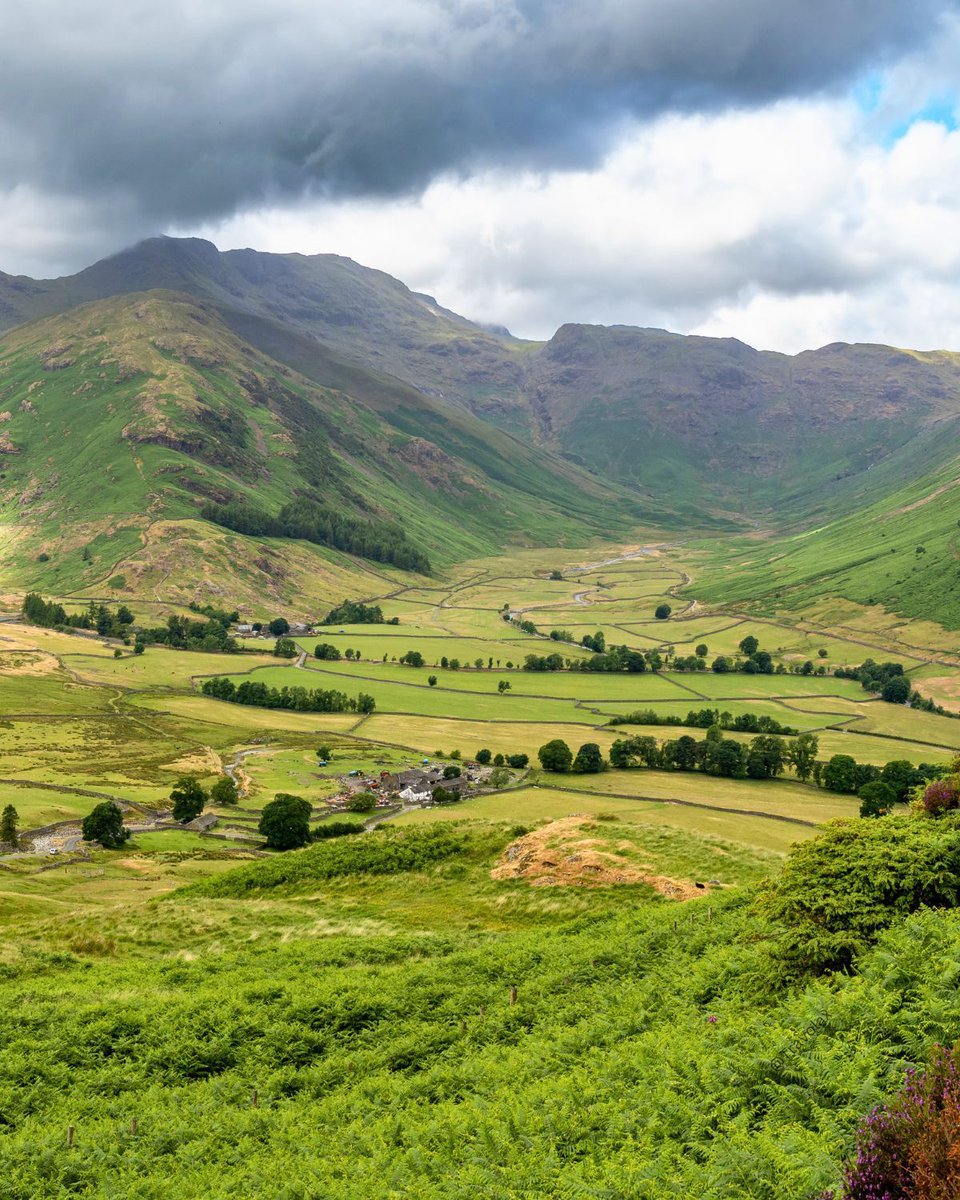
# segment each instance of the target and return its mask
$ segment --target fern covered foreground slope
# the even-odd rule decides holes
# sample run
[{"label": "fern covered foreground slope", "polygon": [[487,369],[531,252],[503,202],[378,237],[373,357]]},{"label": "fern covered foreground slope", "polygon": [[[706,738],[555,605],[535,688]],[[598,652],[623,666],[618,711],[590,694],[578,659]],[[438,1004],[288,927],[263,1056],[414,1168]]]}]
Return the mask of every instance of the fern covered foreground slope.
[{"label": "fern covered foreground slope", "polygon": [[[332,1197],[477,1195],[803,1200],[836,1184],[863,1115],[899,1089],[909,1063],[923,1063],[934,1041],[952,1042],[960,1025],[960,928],[956,912],[896,912],[864,941],[851,971],[786,979],[778,956],[785,910],[760,910],[749,890],[677,906],[634,886],[584,894],[557,893],[545,906],[523,882],[490,882],[489,866],[512,832],[434,830],[370,835],[348,847],[328,845],[286,856],[301,867],[281,883],[271,862],[187,889],[145,909],[28,925],[7,950],[2,982],[0,1108],[5,1197],[210,1196]],[[810,843],[789,884],[794,903],[816,877]],[[891,853],[896,850],[899,817],[874,823]],[[381,874],[365,873],[362,856],[369,851]],[[859,885],[868,901],[876,889],[866,876]]]}]

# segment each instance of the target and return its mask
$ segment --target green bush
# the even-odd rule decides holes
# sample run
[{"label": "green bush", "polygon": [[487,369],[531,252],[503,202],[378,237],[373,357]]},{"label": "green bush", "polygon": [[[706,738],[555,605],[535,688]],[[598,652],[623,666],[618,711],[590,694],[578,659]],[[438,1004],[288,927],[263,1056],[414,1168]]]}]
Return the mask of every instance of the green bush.
[{"label": "green bush", "polygon": [[314,828],[311,835],[313,840],[318,841],[363,833],[367,830],[364,823],[338,820],[324,822]]},{"label": "green bush", "polygon": [[892,922],[923,907],[952,908],[960,902],[960,819],[952,815],[935,822],[914,816],[888,816],[869,821],[837,821],[828,826],[821,836],[794,847],[779,878],[769,885],[761,902],[762,910],[779,926],[775,954],[793,969],[818,971],[849,968],[857,957]]}]

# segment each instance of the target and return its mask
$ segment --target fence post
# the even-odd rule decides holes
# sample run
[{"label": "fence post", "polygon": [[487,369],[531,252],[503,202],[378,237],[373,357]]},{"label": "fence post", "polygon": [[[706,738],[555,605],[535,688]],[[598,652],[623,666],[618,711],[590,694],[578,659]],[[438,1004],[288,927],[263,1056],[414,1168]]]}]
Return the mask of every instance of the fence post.
[{"label": "fence post", "polygon": [[252,1092],[252,1107],[256,1108],[259,1107],[259,1096],[258,1091],[255,1087]]},{"label": "fence post", "polygon": [[66,1144],[68,1149],[72,1147],[74,1139],[74,1127],[72,1124],[67,1126],[67,1133]]},{"label": "fence post", "polygon": [[515,985],[510,987],[509,998],[509,1002],[511,1006],[516,1004],[517,1000],[517,988]]}]

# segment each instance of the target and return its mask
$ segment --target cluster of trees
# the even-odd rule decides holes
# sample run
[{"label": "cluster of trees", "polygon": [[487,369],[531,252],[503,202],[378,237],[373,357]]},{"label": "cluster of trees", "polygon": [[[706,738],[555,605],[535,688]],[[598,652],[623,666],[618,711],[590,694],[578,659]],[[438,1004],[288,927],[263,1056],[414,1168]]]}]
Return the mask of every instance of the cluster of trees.
[{"label": "cluster of trees", "polygon": [[908,704],[914,708],[951,717],[957,716],[912,688],[901,663],[890,662],[878,663],[868,658],[858,668],[838,668],[834,673],[836,677],[854,679],[860,682],[864,690],[877,694],[885,701],[896,704]]},{"label": "cluster of trees", "polygon": [[123,604],[112,610],[108,605],[92,601],[83,612],[67,613],[61,604],[46,600],[36,592],[25,596],[22,609],[25,620],[44,627],[66,627],[95,630],[99,635],[122,638],[127,644],[134,635],[134,653],[141,654],[147,644],[159,644],[182,649],[237,653],[242,648],[239,642],[229,634],[229,628],[238,616],[237,611],[229,612],[208,606],[189,605],[200,619],[171,615],[164,626],[149,628],[134,627],[135,615]]},{"label": "cluster of trees", "polygon": [[399,624],[399,618],[395,618],[385,621],[381,607],[377,605],[367,605],[361,602],[344,600],[341,604],[332,609],[320,623],[321,625],[370,624]]},{"label": "cluster of trees", "polygon": [[204,789],[196,775],[187,774],[179,777],[170,793],[174,819],[182,823],[186,823],[193,820],[200,815],[208,801],[219,806],[234,805],[238,803],[239,795],[236,784],[231,777],[224,775],[217,779],[208,791]]},{"label": "cluster of trees", "polygon": [[208,502],[201,508],[201,515],[215,524],[249,536],[293,538],[331,547],[379,562],[389,563],[405,569],[430,575],[431,567],[428,556],[407,540],[402,527],[382,520],[352,517],[330,506],[308,498],[300,498],[282,506],[275,518],[263,510],[242,501],[234,501],[225,505]]},{"label": "cluster of trees", "polygon": [[523,632],[532,635],[538,634],[538,629],[534,622],[521,617],[514,617],[508,612],[504,612],[502,619],[505,621],[514,625]]},{"label": "cluster of trees", "polygon": [[483,748],[476,752],[475,761],[482,765],[488,765],[492,764],[497,767],[508,766],[514,769],[525,769],[529,763],[529,756],[524,753],[505,755],[499,752],[494,756],[489,749]]},{"label": "cluster of trees", "polygon": [[[789,764],[794,766],[799,778],[809,778],[816,760],[818,741],[812,734],[802,734],[789,744],[774,735],[763,734],[756,737],[747,745],[723,736],[719,726],[712,726],[702,741],[687,735],[660,743],[654,737],[647,735],[619,739],[611,745],[609,764],[617,769],[627,769],[641,765],[647,768],[702,772],[721,777],[767,779],[781,775]],[[555,739],[539,748],[538,757],[544,770],[563,772],[595,772],[605,769],[606,764],[596,743],[585,743],[575,755],[563,739]]]},{"label": "cluster of trees", "polygon": [[[787,741],[768,733],[757,736],[747,745],[723,737],[720,725],[710,726],[702,742],[688,735],[661,742],[649,734],[619,739],[610,747],[609,765],[621,769],[641,766],[652,769],[702,770],[709,774],[738,778],[778,778],[791,765],[798,779],[840,794],[855,795],[861,800],[861,816],[883,815],[897,803],[903,803],[926,787],[919,800],[929,810],[960,805],[960,777],[943,779],[944,767],[933,764],[915,765],[906,760],[892,760],[882,767],[857,762],[851,755],[837,754],[825,761],[818,760],[819,738],[807,732]],[[555,757],[555,742],[547,745],[551,761],[562,762],[565,754]],[[547,766],[540,756],[546,770],[565,770],[571,767]]]},{"label": "cluster of trees", "polygon": [[342,657],[340,650],[335,645],[328,643],[318,643],[315,647],[314,654],[317,659],[324,661],[340,661]]},{"label": "cluster of trees", "polygon": [[174,615],[169,616],[165,626],[137,631],[134,648],[136,652],[141,652],[144,644],[159,644],[178,649],[239,653],[242,649],[240,642],[229,634],[232,614],[220,613],[202,620]]},{"label": "cluster of trees", "polygon": [[256,681],[246,680],[237,685],[226,677],[215,677],[204,681],[201,688],[203,694],[234,703],[274,709],[285,709],[304,712],[337,712],[354,711],[365,714],[372,713],[376,708],[374,696],[360,692],[356,698],[348,697],[345,693],[332,689],[308,689],[301,687],[284,687],[280,689]]},{"label": "cluster of trees", "polygon": [[100,635],[126,638],[135,619],[131,610],[122,604],[113,610],[104,604],[91,601],[86,609],[80,612],[68,613],[61,604],[46,600],[38,593],[30,593],[25,596],[22,606],[22,613],[28,622],[45,628],[68,627],[97,631]]},{"label": "cluster of trees", "polygon": [[774,735],[762,734],[752,739],[749,745],[723,737],[719,726],[712,726],[702,741],[687,735],[658,744],[656,739],[648,735],[617,740],[611,747],[610,762],[615,768],[625,769],[638,766],[686,771],[702,771],[711,775],[734,778],[771,779],[782,775],[788,765],[793,764],[799,774],[809,768],[816,757],[818,742],[814,735],[804,734],[789,743]]},{"label": "cluster of trees", "polygon": [[707,708],[699,710],[690,710],[685,718],[658,714],[653,709],[637,710],[626,715],[611,717],[607,724],[614,726],[631,724],[657,726],[681,726],[697,728],[709,728],[715,725],[722,729],[740,732],[794,735],[798,732],[795,728],[784,725],[768,715],[757,715],[753,713],[745,713],[734,716],[726,711]]},{"label": "cluster of trees", "polygon": [[567,743],[558,737],[539,747],[538,756],[541,766],[545,770],[562,773],[570,772],[577,773],[597,773],[604,769],[605,765],[598,743],[586,743],[581,746],[575,756]]},{"label": "cluster of trees", "polygon": [[880,782],[893,793],[888,803],[906,802],[918,788],[933,780],[938,779],[945,773],[942,765],[923,763],[917,766],[906,760],[892,760],[880,768],[872,764],[858,763],[851,755],[837,754],[825,762],[816,763],[811,773],[812,780],[819,786],[837,793],[862,796],[865,786]]},{"label": "cluster of trees", "polygon": [[[190,611],[216,620],[227,628],[239,620],[239,610],[224,610],[208,604],[202,605],[197,602],[192,602],[187,605]],[[290,626],[284,621],[285,628],[279,632],[287,632]]]},{"label": "cluster of trees", "polygon": [[296,644],[293,639],[286,637],[278,637],[275,643],[273,653],[274,656],[286,659],[292,659],[297,657],[299,652]]}]

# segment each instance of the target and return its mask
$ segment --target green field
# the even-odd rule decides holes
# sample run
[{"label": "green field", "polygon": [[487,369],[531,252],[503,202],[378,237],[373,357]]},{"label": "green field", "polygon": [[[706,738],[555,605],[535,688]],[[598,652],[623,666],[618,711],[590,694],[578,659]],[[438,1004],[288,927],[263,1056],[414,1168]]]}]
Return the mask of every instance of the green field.
[{"label": "green field", "polygon": [[[10,624],[0,635],[0,700],[11,723],[0,750],[0,787],[29,825],[83,814],[88,799],[63,789],[74,786],[152,805],[159,803],[179,771],[194,768],[210,782],[236,752],[256,745],[265,752],[247,760],[251,804],[261,803],[274,791],[302,792],[319,804],[337,790],[336,774],[318,772],[311,757],[320,739],[335,739],[356,767],[395,755],[478,750],[535,756],[540,744],[560,736],[574,748],[594,740],[605,754],[616,738],[642,732],[662,739],[679,737],[679,727],[604,727],[610,717],[646,708],[681,721],[689,711],[712,706],[735,717],[750,713],[818,734],[821,760],[840,752],[879,766],[893,758],[945,763],[960,746],[960,722],[876,700],[853,681],[824,676],[687,673],[532,672],[516,669],[527,653],[587,656],[585,649],[525,635],[499,617],[503,603],[528,613],[542,630],[569,627],[558,617],[575,616],[574,636],[607,627],[608,637],[642,646],[707,644],[711,654],[736,652],[737,643],[751,631],[788,666],[809,652],[817,662],[859,661],[868,654],[848,605],[838,606],[839,626],[820,631],[719,611],[682,615],[706,556],[675,548],[664,554],[584,569],[566,561],[561,582],[545,578],[557,557],[536,549],[464,564],[432,586],[390,587],[384,601],[402,624],[326,627],[299,642],[308,653],[305,670],[271,657],[272,641],[255,638],[241,657],[148,647],[146,654],[115,657],[109,641]],[[696,799],[708,808],[739,792],[732,806],[808,819],[821,820],[849,811],[853,801],[783,783],[752,785],[698,776],[667,776],[672,795],[653,783],[652,798]],[[216,674],[259,680],[278,687],[332,688],[375,696],[374,715],[295,713],[223,703],[198,694],[203,678]],[[922,644],[933,628],[929,622],[896,629],[899,639],[920,647],[910,661],[919,677],[950,679],[949,668],[925,658]],[[650,600],[677,586],[685,570],[695,578],[680,597],[670,597],[676,614],[667,622],[650,620]],[[311,653],[319,640],[360,652],[360,661],[318,662]],[[606,796],[617,778],[633,779],[632,772],[573,778],[570,785]],[[428,665],[416,670],[393,661],[412,648],[422,652]],[[461,659],[458,672],[436,665],[442,657]],[[595,603],[570,605],[570,598],[586,592]],[[58,791],[27,788],[28,781],[49,784]],[[502,679],[511,685],[504,696],[496,688]],[[767,789],[765,802],[745,802]],[[747,745],[752,734],[729,734]],[[614,556],[599,552],[586,563]]]}]

